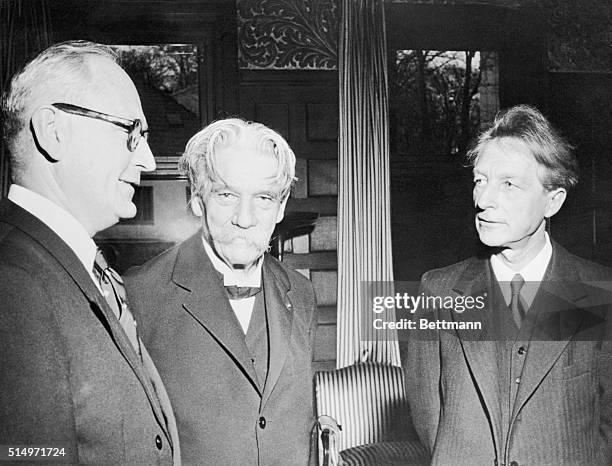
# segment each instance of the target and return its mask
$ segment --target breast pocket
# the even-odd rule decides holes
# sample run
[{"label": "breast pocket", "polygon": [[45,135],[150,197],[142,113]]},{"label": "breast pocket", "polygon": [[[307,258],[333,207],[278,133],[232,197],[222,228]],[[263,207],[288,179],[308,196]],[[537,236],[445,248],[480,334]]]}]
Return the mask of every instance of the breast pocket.
[{"label": "breast pocket", "polygon": [[568,346],[559,360],[556,364],[561,369],[558,373],[558,378],[562,380],[571,380],[579,377],[591,375],[595,376],[598,355],[597,346],[597,342],[581,341],[576,342],[570,342]]}]

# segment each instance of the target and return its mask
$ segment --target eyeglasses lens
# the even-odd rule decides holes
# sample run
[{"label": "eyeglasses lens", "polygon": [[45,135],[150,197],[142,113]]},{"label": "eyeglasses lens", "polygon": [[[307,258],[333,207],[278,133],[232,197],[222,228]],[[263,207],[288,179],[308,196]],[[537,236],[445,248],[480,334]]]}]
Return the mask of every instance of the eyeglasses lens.
[{"label": "eyeglasses lens", "polygon": [[142,134],[142,125],[141,120],[137,119],[133,121],[133,125],[129,133],[128,140],[128,147],[131,152],[135,151],[140,141]]}]

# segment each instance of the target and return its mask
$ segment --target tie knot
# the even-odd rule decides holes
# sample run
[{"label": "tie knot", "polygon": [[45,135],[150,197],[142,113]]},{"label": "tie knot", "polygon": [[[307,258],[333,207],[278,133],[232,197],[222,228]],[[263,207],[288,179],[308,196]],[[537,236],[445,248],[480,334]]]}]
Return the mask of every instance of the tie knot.
[{"label": "tie knot", "polygon": [[109,267],[104,255],[101,249],[97,248],[94,264],[94,268],[100,273],[104,271]]},{"label": "tie knot", "polygon": [[521,276],[523,275],[516,273],[518,274],[515,274],[511,282],[510,283],[511,291],[512,295],[516,295],[520,294],[520,292],[525,282],[523,277]]},{"label": "tie knot", "polygon": [[234,299],[236,300],[249,298],[254,296],[261,291],[261,287],[248,287],[236,286],[233,285],[229,286],[225,286],[226,291],[230,299]]},{"label": "tie knot", "polygon": [[96,254],[94,264],[94,271],[97,277],[101,281],[108,280],[112,279],[123,286],[123,280],[119,273],[114,270],[107,262],[102,250],[98,248]]}]

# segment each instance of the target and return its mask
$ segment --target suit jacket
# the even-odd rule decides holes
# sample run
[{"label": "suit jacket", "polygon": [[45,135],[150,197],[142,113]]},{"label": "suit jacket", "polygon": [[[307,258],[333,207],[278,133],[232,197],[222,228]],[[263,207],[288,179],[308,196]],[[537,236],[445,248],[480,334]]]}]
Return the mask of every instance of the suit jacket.
[{"label": "suit jacket", "polygon": [[80,261],[69,247],[46,225],[23,209],[5,198],[0,204],[0,445],[41,445],[65,448],[65,455],[57,458],[65,463],[80,464],[172,464],[172,447],[159,403],[143,366],[118,321]]},{"label": "suit jacket", "polygon": [[175,412],[181,445],[182,458],[185,464],[236,465],[304,465],[309,461],[310,433],[314,423],[313,404],[312,358],[314,330],[316,323],[314,292],[311,283],[270,256],[265,255],[262,269],[268,321],[269,367],[265,383],[260,387],[243,332],[226,295],[221,274],[215,270],[203,247],[200,232],[180,245],[164,253],[126,277],[126,282],[138,319],[141,335],[165,383]]},{"label": "suit jacket", "polygon": [[[612,465],[612,326],[610,293],[586,282],[610,280],[612,271],[571,254],[553,242],[553,256],[528,314],[538,313],[545,325],[536,326],[527,350],[516,351],[525,358],[520,380],[510,380],[508,385],[515,384],[515,397],[507,418],[503,424],[498,379],[498,346],[494,338],[475,338],[466,330],[437,331],[434,338],[412,338],[404,348],[403,357],[406,379],[406,387],[414,422],[422,442],[430,448],[433,464],[498,465]],[[446,296],[468,296],[491,291],[494,281],[487,257],[471,259],[424,274],[421,285],[425,295]],[[471,320],[468,310],[461,314],[450,311],[437,313],[438,317],[458,322]]]}]

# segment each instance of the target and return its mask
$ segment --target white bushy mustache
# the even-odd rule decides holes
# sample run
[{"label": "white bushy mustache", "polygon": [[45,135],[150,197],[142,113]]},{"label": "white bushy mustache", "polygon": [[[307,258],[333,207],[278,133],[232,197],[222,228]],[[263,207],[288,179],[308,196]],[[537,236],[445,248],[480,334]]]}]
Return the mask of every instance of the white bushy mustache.
[{"label": "white bushy mustache", "polygon": [[220,233],[217,235],[213,235],[215,242],[225,245],[231,245],[234,241],[238,240],[242,240],[246,242],[248,246],[254,247],[260,250],[266,250],[268,246],[269,238],[264,238],[262,233],[258,235],[237,234],[233,234],[226,231],[221,230],[214,233]]}]

